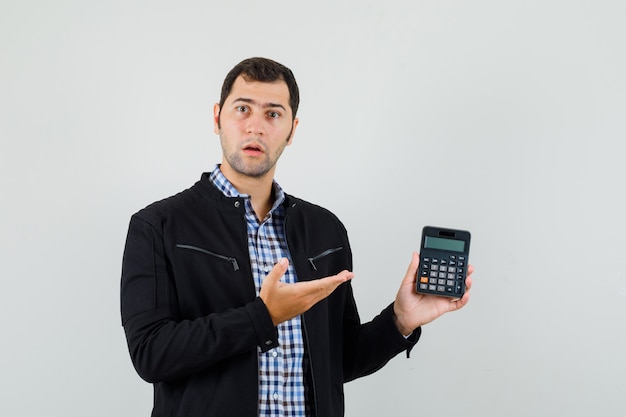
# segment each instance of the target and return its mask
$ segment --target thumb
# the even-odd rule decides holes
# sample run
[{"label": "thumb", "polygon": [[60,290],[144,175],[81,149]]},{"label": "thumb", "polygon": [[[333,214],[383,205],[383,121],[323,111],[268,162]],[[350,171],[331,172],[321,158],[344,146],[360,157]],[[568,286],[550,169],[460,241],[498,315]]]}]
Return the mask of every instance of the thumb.
[{"label": "thumb", "polygon": [[413,252],[411,262],[407,270],[406,274],[404,278],[403,283],[413,283],[415,280],[419,265],[419,255],[417,252]]},{"label": "thumb", "polygon": [[270,284],[279,282],[280,280],[287,270],[289,262],[286,258],[281,258],[274,266],[268,274],[264,280],[264,284],[266,280]]}]

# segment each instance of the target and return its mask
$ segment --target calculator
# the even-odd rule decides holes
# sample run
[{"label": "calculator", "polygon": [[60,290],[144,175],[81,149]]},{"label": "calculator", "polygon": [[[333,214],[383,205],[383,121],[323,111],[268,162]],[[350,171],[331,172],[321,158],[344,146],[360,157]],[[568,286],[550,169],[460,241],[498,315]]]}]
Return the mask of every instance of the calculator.
[{"label": "calculator", "polygon": [[465,292],[465,281],[467,272],[469,249],[471,235],[469,231],[429,226],[425,226],[422,231],[422,236],[420,254],[420,263],[418,268],[416,289],[418,293],[429,294],[458,298],[462,297]]}]

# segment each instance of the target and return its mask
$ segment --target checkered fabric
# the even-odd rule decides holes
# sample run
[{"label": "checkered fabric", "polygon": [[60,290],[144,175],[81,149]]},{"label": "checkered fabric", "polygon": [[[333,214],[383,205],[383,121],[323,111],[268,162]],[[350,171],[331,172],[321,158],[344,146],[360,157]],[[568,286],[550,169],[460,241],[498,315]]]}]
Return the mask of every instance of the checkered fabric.
[{"label": "checkered fabric", "polygon": [[[258,404],[259,416],[286,417],[306,416],[312,414],[304,386],[304,371],[306,362],[301,319],[299,316],[278,325],[279,346],[267,352],[258,351],[259,375],[258,385],[259,389]],[[240,194],[221,172],[218,164],[210,176],[211,182],[228,197],[241,197],[245,198],[248,245],[253,276],[258,296],[262,282],[278,260],[284,257],[290,260],[289,268],[281,280],[282,282],[293,283],[297,281],[292,261],[287,247],[284,227],[285,209],[281,205],[285,197],[284,190],[274,181],[274,190],[275,200],[272,208],[265,219],[259,220],[253,210],[249,196]]]}]

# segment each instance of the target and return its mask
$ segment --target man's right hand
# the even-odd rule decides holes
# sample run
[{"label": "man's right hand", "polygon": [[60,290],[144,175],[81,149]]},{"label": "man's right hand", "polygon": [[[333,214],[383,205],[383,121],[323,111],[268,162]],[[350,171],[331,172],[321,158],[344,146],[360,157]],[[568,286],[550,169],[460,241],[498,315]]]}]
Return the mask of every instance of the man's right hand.
[{"label": "man's right hand", "polygon": [[347,281],[351,280],[355,276],[352,272],[345,270],[336,275],[309,281],[299,282],[290,284],[279,281],[288,269],[288,259],[282,258],[273,268],[264,280],[260,292],[260,297],[265,304],[275,326],[281,323],[299,315],[307,311],[318,302],[329,296],[338,286]]}]

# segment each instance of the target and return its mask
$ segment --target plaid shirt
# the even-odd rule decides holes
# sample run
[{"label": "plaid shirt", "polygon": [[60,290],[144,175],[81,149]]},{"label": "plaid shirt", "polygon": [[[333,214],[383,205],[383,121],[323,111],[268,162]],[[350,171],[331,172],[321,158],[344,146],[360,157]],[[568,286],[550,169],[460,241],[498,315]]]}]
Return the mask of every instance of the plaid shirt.
[{"label": "plaid shirt", "polygon": [[[279,346],[264,353],[258,348],[259,377],[258,384],[259,388],[258,403],[259,416],[286,417],[305,416],[310,415],[310,409],[306,398],[304,386],[305,353],[301,320],[299,316],[278,325]],[[281,205],[285,197],[284,191],[275,181],[273,185],[275,198],[273,206],[265,218],[259,221],[253,209],[249,196],[239,193],[223,174],[218,165],[211,173],[210,180],[226,197],[245,197],[248,248],[257,297],[259,294],[262,282],[277,261],[283,257],[289,259],[289,267],[281,281],[288,283],[295,283],[297,279],[286,241],[284,226],[285,210]]]}]

